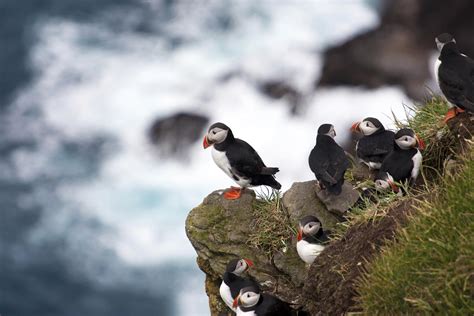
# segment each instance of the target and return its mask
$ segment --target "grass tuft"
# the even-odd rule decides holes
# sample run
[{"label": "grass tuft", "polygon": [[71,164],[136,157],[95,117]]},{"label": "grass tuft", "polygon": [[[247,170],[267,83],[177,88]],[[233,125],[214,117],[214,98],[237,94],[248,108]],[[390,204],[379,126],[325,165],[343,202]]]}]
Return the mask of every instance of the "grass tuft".
[{"label": "grass tuft", "polygon": [[248,238],[247,243],[251,246],[256,248],[265,253],[268,257],[272,257],[275,252],[280,251],[284,251],[285,252],[288,247],[291,247],[291,238],[295,233],[287,213],[284,209],[281,203],[281,196],[279,191],[273,190],[265,192],[261,192],[257,194],[257,198],[253,206],[253,215],[255,219],[255,228]]},{"label": "grass tuft", "polygon": [[455,175],[446,175],[440,185],[429,188],[429,199],[419,199],[416,213],[411,218],[407,227],[399,231],[397,241],[386,246],[379,257],[369,265],[368,272],[359,282],[357,287],[360,297],[360,304],[366,314],[427,314],[474,315],[474,189],[474,153],[471,148],[469,156],[463,159],[463,165]]}]

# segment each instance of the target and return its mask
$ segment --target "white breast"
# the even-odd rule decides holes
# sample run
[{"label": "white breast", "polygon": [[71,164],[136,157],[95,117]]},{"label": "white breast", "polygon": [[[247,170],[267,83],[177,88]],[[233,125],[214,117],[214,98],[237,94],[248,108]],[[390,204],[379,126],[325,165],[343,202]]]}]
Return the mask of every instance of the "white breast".
[{"label": "white breast", "polygon": [[441,60],[440,60],[437,58],[435,62],[434,69],[434,73],[436,80],[439,86],[439,76],[438,74],[439,68],[441,64]]},{"label": "white breast", "polygon": [[243,187],[248,187],[250,184],[250,180],[236,175],[237,179],[237,181],[234,177],[234,176],[231,171],[231,166],[229,161],[225,153],[226,152],[216,150],[213,146],[212,151],[212,155],[213,159],[217,166],[221,169],[240,186]]},{"label": "white breast", "polygon": [[254,311],[250,311],[246,312],[243,311],[239,308],[237,308],[236,312],[236,316],[257,316],[255,312]]},{"label": "white breast", "polygon": [[233,300],[229,286],[223,281],[221,284],[219,291],[220,295],[222,299],[229,308],[235,311],[235,308],[233,308]]},{"label": "white breast", "polygon": [[413,168],[411,172],[411,178],[415,181],[419,174],[420,169],[422,164],[422,155],[420,151],[418,149],[417,152],[412,158],[412,160],[414,164]]},{"label": "white breast", "polygon": [[311,244],[304,240],[301,240],[297,242],[297,250],[298,254],[303,261],[309,264],[313,263],[313,262],[318,255],[323,251],[324,247],[323,245],[317,244]]}]

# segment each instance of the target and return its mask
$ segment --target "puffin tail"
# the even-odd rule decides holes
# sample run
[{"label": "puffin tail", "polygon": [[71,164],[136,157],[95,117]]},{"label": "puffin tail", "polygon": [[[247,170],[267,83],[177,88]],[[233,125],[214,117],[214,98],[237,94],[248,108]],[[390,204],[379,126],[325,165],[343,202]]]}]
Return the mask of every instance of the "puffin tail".
[{"label": "puffin tail", "polygon": [[276,180],[273,176],[264,176],[263,183],[265,185],[272,187],[273,189],[280,190],[281,188],[281,184],[278,182]]},{"label": "puffin tail", "polygon": [[275,167],[263,167],[261,171],[261,174],[264,175],[273,175],[277,173],[278,171],[279,173],[279,168]]}]

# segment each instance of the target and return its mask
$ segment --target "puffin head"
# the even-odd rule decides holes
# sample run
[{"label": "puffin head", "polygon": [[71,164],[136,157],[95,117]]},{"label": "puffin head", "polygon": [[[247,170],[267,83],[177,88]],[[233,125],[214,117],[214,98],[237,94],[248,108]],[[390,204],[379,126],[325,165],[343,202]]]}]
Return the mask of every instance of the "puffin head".
[{"label": "puffin head", "polygon": [[205,149],[214,144],[223,143],[221,142],[225,141],[230,131],[231,131],[229,127],[222,123],[218,122],[213,124],[209,127],[207,134],[204,138],[203,143],[204,150]]},{"label": "puffin head", "polygon": [[226,268],[226,272],[232,273],[239,276],[245,272],[251,267],[254,265],[252,261],[248,259],[232,259],[228,264]]},{"label": "puffin head", "polygon": [[426,147],[425,146],[424,142],[414,133],[414,131],[408,128],[403,128],[398,131],[395,135],[395,142],[398,147],[405,150],[408,149],[417,147],[422,150]]},{"label": "puffin head", "polygon": [[326,135],[332,137],[330,138],[335,138],[336,134],[335,130],[333,125],[329,124],[322,124],[318,129],[318,135]]},{"label": "puffin head", "polygon": [[451,34],[447,33],[443,33],[443,34],[438,35],[435,39],[436,44],[439,51],[441,52],[441,51],[444,46],[445,45],[449,43],[456,43],[455,39],[454,38]]},{"label": "puffin head", "polygon": [[309,236],[316,236],[316,234],[322,230],[322,225],[320,221],[317,217],[310,215],[302,218],[299,222],[298,232],[297,239],[299,241],[303,239],[304,237]]},{"label": "puffin head", "polygon": [[393,192],[397,193],[399,192],[399,188],[395,182],[392,176],[387,172],[380,171],[375,178],[375,186],[376,190],[381,191],[386,191],[391,188]]},{"label": "puffin head", "polygon": [[252,286],[245,287],[241,289],[237,297],[234,299],[233,306],[235,308],[238,306],[247,307],[245,308],[250,308],[254,306],[259,302],[261,294],[261,292],[260,288],[256,285],[250,285]]},{"label": "puffin head", "polygon": [[384,127],[378,119],[372,117],[368,117],[361,121],[362,122],[357,122],[353,124],[351,130],[354,132],[361,132],[364,136],[368,136],[373,134],[378,131],[385,128]]}]

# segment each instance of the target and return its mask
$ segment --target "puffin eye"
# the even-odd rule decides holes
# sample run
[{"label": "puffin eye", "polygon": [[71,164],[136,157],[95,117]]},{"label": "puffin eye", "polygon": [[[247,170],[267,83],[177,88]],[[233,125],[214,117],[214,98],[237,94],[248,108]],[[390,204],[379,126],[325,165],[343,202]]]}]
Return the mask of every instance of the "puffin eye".
[{"label": "puffin eye", "polygon": [[212,131],[213,134],[216,134],[216,131]]}]

